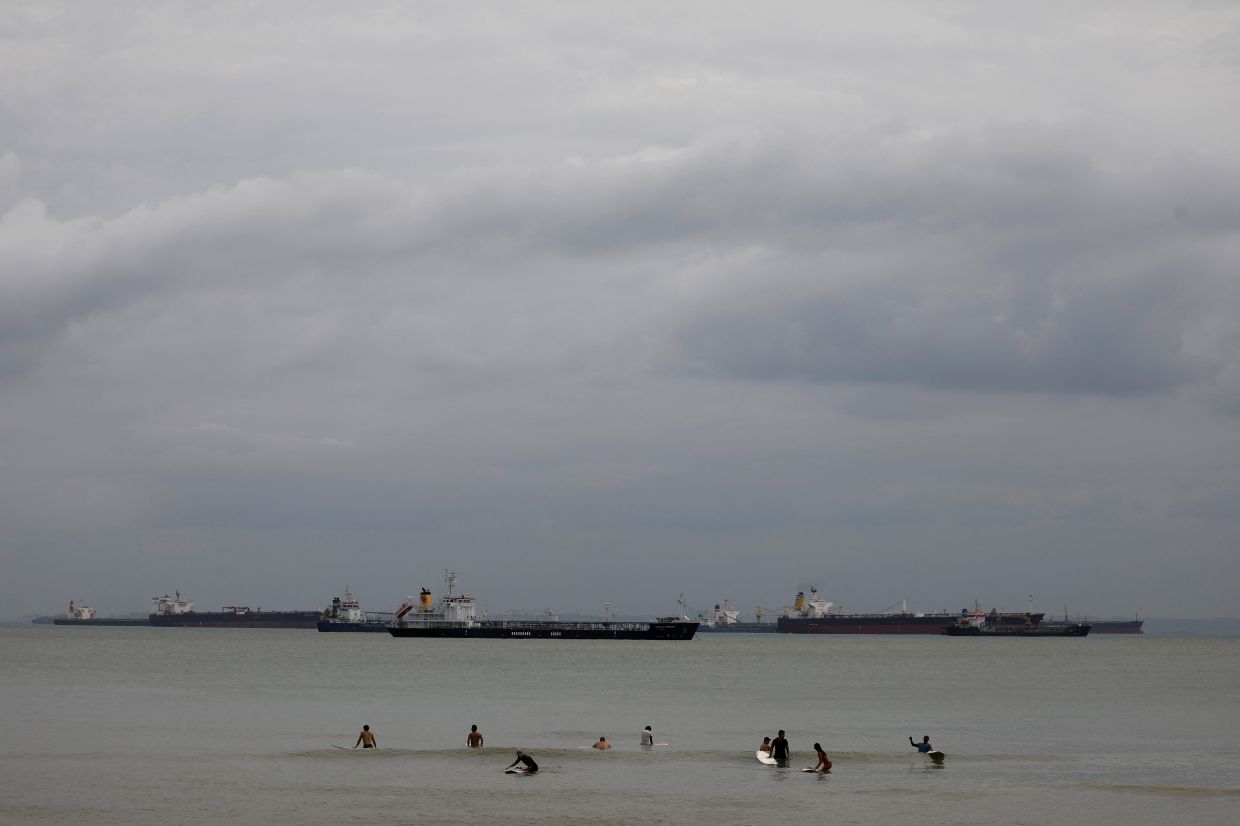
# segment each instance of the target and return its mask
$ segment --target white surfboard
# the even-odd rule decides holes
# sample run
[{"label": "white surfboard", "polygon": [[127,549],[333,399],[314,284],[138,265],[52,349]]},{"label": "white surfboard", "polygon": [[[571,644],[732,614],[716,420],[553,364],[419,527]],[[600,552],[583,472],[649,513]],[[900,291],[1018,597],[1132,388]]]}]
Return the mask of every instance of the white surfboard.
[{"label": "white surfboard", "polygon": [[527,769],[523,767],[513,767],[505,769],[505,773],[514,774],[521,774],[526,773]]},{"label": "white surfboard", "polygon": [[765,765],[776,765],[777,761],[767,753],[759,750],[754,753],[757,759],[757,761]]},{"label": "white surfboard", "polygon": [[808,768],[803,768],[801,771],[805,773],[818,773],[818,770],[814,768],[806,767]]},{"label": "white surfboard", "polygon": [[933,751],[927,752],[928,756],[933,760],[937,762],[941,762],[945,757],[945,753],[941,751],[937,750],[931,750]]}]

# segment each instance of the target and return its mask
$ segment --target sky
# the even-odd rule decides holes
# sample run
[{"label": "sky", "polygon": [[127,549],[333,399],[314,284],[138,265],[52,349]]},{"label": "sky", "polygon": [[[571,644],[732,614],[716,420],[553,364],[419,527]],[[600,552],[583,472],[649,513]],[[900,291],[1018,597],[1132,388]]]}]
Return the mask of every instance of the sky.
[{"label": "sky", "polygon": [[151,597],[178,590],[198,607],[321,608],[348,586],[368,610],[389,610],[451,569],[487,609],[663,614],[729,600],[743,613],[781,608],[810,585],[846,610],[995,608],[1126,616],[1240,616],[1240,10],[1231,2],[501,3],[65,3],[5,2],[0,34],[0,617],[59,611],[73,598],[105,614],[147,611]]}]

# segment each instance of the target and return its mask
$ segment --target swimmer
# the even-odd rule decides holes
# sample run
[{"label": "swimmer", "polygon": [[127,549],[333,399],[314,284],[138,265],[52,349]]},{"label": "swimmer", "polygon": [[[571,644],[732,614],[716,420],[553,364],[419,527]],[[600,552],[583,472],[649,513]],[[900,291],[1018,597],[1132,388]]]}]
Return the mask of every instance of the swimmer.
[{"label": "swimmer", "polygon": [[600,736],[599,740],[594,744],[593,743],[593,748],[599,750],[606,750],[612,748],[611,744],[607,742],[605,736]]}]

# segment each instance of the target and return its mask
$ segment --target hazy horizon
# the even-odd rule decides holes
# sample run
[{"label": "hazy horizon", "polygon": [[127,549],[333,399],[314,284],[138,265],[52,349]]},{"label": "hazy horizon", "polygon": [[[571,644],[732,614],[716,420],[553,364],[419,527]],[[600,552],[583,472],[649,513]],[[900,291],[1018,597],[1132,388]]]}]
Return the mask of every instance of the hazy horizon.
[{"label": "hazy horizon", "polygon": [[1085,2],[1052,6],[980,3],[699,3],[398,5],[317,3],[8,4],[0,32],[0,602],[10,616],[51,613],[76,598],[107,614],[146,610],[152,596],[179,590],[197,606],[316,607],[350,586],[368,610],[389,610],[423,585],[439,593],[444,568],[492,609],[670,614],[679,595],[700,610],[729,597],[742,614],[781,607],[810,585],[847,610],[996,608],[1116,616],[1237,616],[1240,562],[1240,8],[1230,4]]}]

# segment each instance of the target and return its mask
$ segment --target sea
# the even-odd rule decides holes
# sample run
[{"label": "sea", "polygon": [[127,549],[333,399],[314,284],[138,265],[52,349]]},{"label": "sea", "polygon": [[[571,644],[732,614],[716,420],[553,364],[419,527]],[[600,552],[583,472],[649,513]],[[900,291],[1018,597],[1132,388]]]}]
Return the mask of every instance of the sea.
[{"label": "sea", "polygon": [[[1240,823],[1240,636],[1093,636],[1082,639],[1010,639],[882,636],[704,635],[687,642],[396,639],[384,634],[321,634],[310,630],[0,627],[0,823],[7,824],[526,824],[1120,824],[1124,826]],[[784,728],[794,757],[787,769],[760,765],[754,750]],[[518,747],[534,756],[542,771],[526,776],[504,774]],[[815,762],[813,743],[820,743],[835,765],[827,776],[800,772]],[[947,757],[938,765],[908,745],[926,734]],[[378,750],[351,749],[364,723],[377,735]],[[465,749],[466,733],[475,723],[486,739],[482,749]],[[642,748],[639,733],[649,724],[659,745]],[[602,735],[615,746],[604,753],[589,747]]]}]

